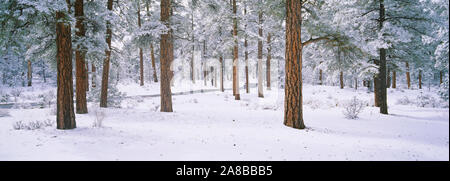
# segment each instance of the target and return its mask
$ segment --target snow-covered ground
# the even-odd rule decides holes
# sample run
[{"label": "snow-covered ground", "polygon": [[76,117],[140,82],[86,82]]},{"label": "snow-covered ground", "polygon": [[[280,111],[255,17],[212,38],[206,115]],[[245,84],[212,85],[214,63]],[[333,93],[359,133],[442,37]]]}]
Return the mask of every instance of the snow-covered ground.
[{"label": "snow-covered ground", "polygon": [[[389,115],[381,115],[378,108],[373,107],[373,93],[367,93],[365,88],[356,91],[350,88],[342,90],[337,87],[304,85],[304,117],[307,130],[292,129],[283,125],[283,90],[264,91],[265,99],[257,98],[257,88],[252,88],[250,94],[246,94],[244,89],[241,90],[241,101],[235,101],[229,89],[225,92],[209,92],[197,94],[173,96],[174,113],[159,113],[160,97],[141,98],[137,97],[130,97],[122,101],[121,108],[99,109],[97,104],[89,103],[89,114],[76,115],[77,129],[71,130],[56,130],[55,125],[35,130],[15,130],[12,125],[18,121],[26,122],[34,121],[57,120],[51,108],[19,109],[0,109],[0,160],[444,160],[449,161],[449,108],[439,108],[439,98],[425,88],[422,94],[420,90],[388,90]],[[365,101],[367,106],[357,120],[346,119],[342,112],[345,102],[354,96]],[[129,96],[159,94],[158,84],[147,85],[143,88],[133,84],[117,86]],[[102,120],[102,127],[93,127],[93,123],[98,119]],[[420,104],[419,95],[427,97],[427,102]],[[172,92],[184,91],[181,87]],[[192,89],[202,88],[198,86]]]}]

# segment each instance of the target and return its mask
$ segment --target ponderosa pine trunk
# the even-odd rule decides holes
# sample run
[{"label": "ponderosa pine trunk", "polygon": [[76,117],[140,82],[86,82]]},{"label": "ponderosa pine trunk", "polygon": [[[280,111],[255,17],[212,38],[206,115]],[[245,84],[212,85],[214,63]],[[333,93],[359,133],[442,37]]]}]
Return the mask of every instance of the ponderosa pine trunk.
[{"label": "ponderosa pine trunk", "polygon": [[271,49],[272,51],[271,42],[271,33],[268,33],[267,46],[268,44],[267,52],[268,50],[267,54],[266,71],[266,78],[267,90],[271,90],[271,57],[272,59],[271,54]]},{"label": "ponderosa pine trunk", "polygon": [[[107,21],[106,42],[108,46],[108,48],[105,52],[106,56],[103,63],[103,67],[102,82],[101,88],[100,107],[106,108],[107,106],[108,86],[109,78],[110,56],[111,58],[111,44],[112,34],[111,25],[109,21]],[[112,11],[113,4],[113,0],[108,0],[107,5],[107,10]]]},{"label": "ponderosa pine trunk", "polygon": [[87,60],[85,60],[85,85],[86,91],[89,91],[89,64]]},{"label": "ponderosa pine trunk", "polygon": [[[378,88],[377,92],[378,92],[380,111],[381,114],[388,114],[387,99],[386,77],[387,62],[386,59],[386,49],[382,48],[381,47],[380,51],[379,72],[377,76],[379,82],[377,84]],[[380,10],[379,27],[380,31],[383,27],[384,21],[386,20],[385,17],[385,13],[384,0],[380,0]]]},{"label": "ponderosa pine trunk", "polygon": [[220,67],[221,65],[220,70],[220,80],[221,78],[220,87],[222,88],[220,88],[223,93],[225,91],[224,86],[224,63],[223,56],[220,56],[219,60],[220,62]]},{"label": "ponderosa pine trunk", "polygon": [[[173,112],[172,105],[172,96],[170,82],[171,77],[170,66],[172,62],[173,55],[169,55],[174,52],[169,49],[173,48],[172,43],[173,43],[172,38],[172,31],[168,31],[167,33],[161,34],[160,49],[161,80],[160,79],[161,86],[160,84],[161,94],[161,112]],[[171,13],[171,0],[161,0],[161,20],[170,30],[170,23],[169,21]]]},{"label": "ponderosa pine trunk", "polygon": [[392,88],[394,88],[395,90],[396,86],[396,72],[394,69],[392,77]]},{"label": "ponderosa pine trunk", "polygon": [[28,86],[32,86],[32,65],[31,60],[28,60],[27,63],[28,72],[27,73]]},{"label": "ponderosa pine trunk", "polygon": [[[249,67],[248,52],[248,45],[247,34],[245,34],[244,46],[245,52],[245,68],[246,84],[246,93],[250,93],[249,76],[249,72],[248,65]],[[245,3],[244,14],[245,17],[247,14],[247,7]],[[245,33],[247,30],[247,24],[245,24]]]},{"label": "ponderosa pine trunk", "polygon": [[406,64],[406,78],[408,89],[412,88],[411,87],[411,84],[410,71],[409,63],[407,61]]},{"label": "ponderosa pine trunk", "polygon": [[[84,114],[88,113],[86,95],[86,83],[87,79],[86,75],[85,54],[85,47],[78,45],[76,48],[75,56],[76,58],[76,114]],[[84,12],[83,8],[84,4],[84,0],[76,0],[75,3],[76,30],[75,35],[81,39],[85,37],[85,30],[83,22],[84,18]]]},{"label": "ponderosa pine trunk", "polygon": [[285,89],[285,97],[284,124],[287,126],[299,129],[304,129],[305,126],[303,118],[302,99],[302,47],[301,34],[302,16],[301,12],[302,6],[302,1],[296,0],[286,0],[286,53],[285,55],[286,59],[285,72],[286,70]]},{"label": "ponderosa pine trunk", "polygon": [[239,63],[238,58],[239,60],[238,54],[239,56],[238,43],[238,26],[237,15],[237,11],[236,0],[233,0],[233,15],[234,13],[233,22],[233,31],[234,43],[233,62],[235,71],[234,72],[234,76],[235,84],[234,82],[235,88],[235,100],[240,100],[239,85]]},{"label": "ponderosa pine trunk", "polygon": [[262,67],[263,49],[263,41],[262,43],[263,33],[262,22],[263,14],[261,10],[259,11],[258,22],[259,27],[258,48],[258,67],[257,65],[258,71],[258,97],[262,98],[264,97],[263,90],[263,78],[262,73],[263,75]]},{"label": "ponderosa pine trunk", "polygon": [[93,88],[97,87],[96,86],[96,68],[94,64],[95,63],[91,63],[91,75],[92,73],[91,78],[92,89]]},{"label": "ponderosa pine trunk", "polygon": [[419,77],[418,75],[419,83],[419,89],[422,89],[422,70],[419,70]]},{"label": "ponderosa pine trunk", "polygon": [[57,22],[56,25],[56,40],[57,52],[56,56],[57,64],[57,129],[72,129],[76,128],[75,115],[74,111],[73,98],[73,85],[72,62],[72,49],[71,28],[70,23],[65,21],[68,15],[66,13],[70,13],[70,4],[68,0],[67,1],[69,12],[56,11],[56,18]]},{"label": "ponderosa pine trunk", "polygon": [[151,57],[153,72],[153,79],[155,83],[158,82],[157,73],[156,66],[156,62],[155,58],[154,51],[153,43],[151,43]]}]

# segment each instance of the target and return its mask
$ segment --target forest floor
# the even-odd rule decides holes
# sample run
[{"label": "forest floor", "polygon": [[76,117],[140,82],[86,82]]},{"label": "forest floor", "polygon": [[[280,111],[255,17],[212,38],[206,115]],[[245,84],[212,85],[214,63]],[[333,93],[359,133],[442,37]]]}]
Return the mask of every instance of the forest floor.
[{"label": "forest floor", "polygon": [[[245,93],[245,89],[241,89],[241,101],[235,101],[231,91],[221,92],[208,92],[197,94],[173,96],[173,113],[159,113],[160,97],[139,97],[139,95],[149,95],[160,92],[158,84],[147,85],[143,87],[134,84],[118,85],[119,90],[126,92],[129,97],[123,100],[120,108],[99,108],[97,103],[89,103],[89,114],[76,115],[77,128],[73,130],[57,130],[55,125],[33,130],[15,130],[12,125],[20,120],[24,123],[35,121],[55,120],[54,110],[50,108],[24,108],[0,109],[0,160],[444,160],[449,161],[449,106],[441,106],[433,90],[388,90],[389,115],[378,114],[380,109],[373,107],[373,93],[368,93],[365,88],[356,91],[350,87],[342,90],[337,87],[304,85],[304,118],[307,129],[303,130],[292,129],[283,125],[283,106],[284,90],[264,90],[265,98],[258,98],[256,88],[252,88],[250,94]],[[367,106],[356,120],[346,119],[343,112],[344,103],[354,96],[365,101]],[[102,127],[93,127],[95,120],[101,120]],[[46,92],[35,87],[34,92]]]}]

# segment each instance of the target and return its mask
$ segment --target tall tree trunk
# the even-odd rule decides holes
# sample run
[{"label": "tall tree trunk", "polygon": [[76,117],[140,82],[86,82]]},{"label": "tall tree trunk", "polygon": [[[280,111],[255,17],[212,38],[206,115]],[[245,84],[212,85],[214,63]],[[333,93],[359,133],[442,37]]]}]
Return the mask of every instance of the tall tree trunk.
[{"label": "tall tree trunk", "polygon": [[[245,52],[245,68],[246,84],[246,93],[250,93],[249,78],[249,72],[248,65],[249,67],[248,52],[248,47],[247,32],[247,24],[245,24],[245,38],[244,42]],[[245,17],[247,14],[247,7],[245,3],[244,14]]]},{"label": "tall tree trunk", "polygon": [[396,86],[396,72],[394,69],[392,79],[392,88],[394,88],[395,90]]},{"label": "tall tree trunk", "polygon": [[[144,86],[144,72],[143,55],[143,50],[140,46],[139,49],[140,65],[139,63],[140,67],[140,86]],[[140,1],[136,1],[138,2],[138,8],[137,12],[138,18],[138,27],[141,28],[141,23],[140,6]]]},{"label": "tall tree trunk", "polygon": [[91,77],[92,81],[91,79],[92,88],[95,88],[96,86],[96,68],[94,64],[95,63],[91,63],[91,75],[92,73]]},{"label": "tall tree trunk", "polygon": [[238,58],[239,60],[238,53],[239,53],[238,48],[238,26],[237,15],[237,11],[236,0],[233,0],[233,15],[234,13],[233,22],[234,26],[233,27],[234,47],[234,50],[233,55],[234,53],[233,59],[235,70],[234,74],[235,84],[235,100],[240,100],[239,85],[239,63]]},{"label": "tall tree trunk", "polygon": [[225,91],[224,86],[224,63],[223,56],[220,56],[219,62],[220,60],[220,67],[221,65],[220,70],[220,80],[221,78],[220,87],[222,88],[220,88],[223,93]]},{"label": "tall tree trunk", "polygon": [[443,71],[441,71],[439,72],[440,80],[440,86],[443,82]]},{"label": "tall tree trunk", "polygon": [[85,85],[86,91],[89,91],[89,65],[87,60],[85,60]]},{"label": "tall tree trunk", "polygon": [[378,83],[379,81],[377,77],[375,75],[373,83],[374,85],[374,106],[376,107],[380,107],[380,101],[379,94],[378,89],[379,91]]},{"label": "tall tree trunk", "polygon": [[387,74],[386,87],[389,88],[391,87],[391,81],[392,83],[391,78],[391,72],[389,68],[387,70]]},{"label": "tall tree trunk", "polygon": [[419,78],[418,76],[419,80],[419,89],[422,89],[422,70],[419,70]]},{"label": "tall tree trunk", "polygon": [[151,43],[151,57],[153,72],[153,76],[154,82],[158,82],[156,67],[156,65],[154,51],[153,43]]},{"label": "tall tree trunk", "polygon": [[28,60],[27,63],[28,70],[27,75],[28,82],[28,86],[32,86],[32,65],[31,60]]},{"label": "tall tree trunk", "polygon": [[[112,34],[111,25],[109,21],[107,21],[106,42],[108,44],[108,48],[109,49],[105,50],[106,58],[104,59],[103,66],[102,82],[101,91],[100,107],[107,107],[108,86],[109,76],[110,59],[111,55],[111,44]],[[111,13],[113,5],[113,0],[108,0],[107,4],[107,8]]]},{"label": "tall tree trunk", "polygon": [[259,17],[258,15],[259,20],[258,22],[259,28],[258,47],[258,97],[262,98],[264,97],[263,92],[263,78],[262,73],[263,75],[262,67],[263,49],[263,41],[262,43],[263,33],[262,22],[263,14],[261,10],[259,12]]},{"label": "tall tree trunk", "polygon": [[45,64],[42,69],[42,72],[44,83],[46,83],[46,78],[45,67],[46,69]]},{"label": "tall tree trunk", "polygon": [[302,19],[301,15],[302,1],[296,0],[286,0],[286,63],[285,68],[286,72],[285,87],[285,103],[284,124],[287,126],[299,129],[304,129],[305,126],[303,118],[302,99],[302,52],[301,31]]},{"label": "tall tree trunk", "polygon": [[[323,85],[323,70],[321,69],[319,69],[319,85]],[[319,63],[322,64],[322,62]]]},{"label": "tall tree trunk", "polygon": [[271,43],[271,33],[268,33],[268,46],[267,50],[268,50],[267,54],[266,71],[266,78],[267,86],[267,90],[271,90],[271,57],[272,59],[271,54],[271,48],[272,50]]},{"label": "tall tree trunk", "polygon": [[194,12],[192,12],[191,22],[192,38],[192,55],[190,64],[191,76],[192,83],[195,84],[195,74],[194,65],[195,49],[195,43],[194,26]]},{"label": "tall tree trunk", "polygon": [[[84,114],[88,113],[86,95],[86,83],[87,77],[86,77],[85,52],[84,48],[86,48],[79,45],[76,48],[76,85],[76,114]],[[85,29],[83,24],[84,16],[84,12],[83,8],[84,2],[83,0],[76,0],[75,3],[76,30],[75,34],[80,39],[84,38],[85,34]]]},{"label": "tall tree trunk", "polygon": [[[172,61],[173,55],[173,51],[169,49],[173,49],[172,31],[169,31],[165,34],[161,34],[160,49],[161,81],[160,80],[161,86],[160,84],[161,92],[161,112],[173,112],[172,105],[172,95],[170,83],[171,75],[170,68]],[[161,20],[170,30],[170,24],[169,20],[171,15],[171,0],[161,0]]]},{"label": "tall tree trunk", "polygon": [[[57,129],[72,129],[76,128],[75,116],[73,102],[73,86],[72,63],[72,59],[71,28],[70,23],[64,21],[67,17],[67,12],[58,11],[56,14],[56,38],[57,54],[56,58],[57,62],[57,123]],[[70,15],[70,5],[69,0],[67,0],[69,12]]]},{"label": "tall tree trunk", "polygon": [[206,55],[206,40],[204,40],[203,43],[203,67],[204,65],[203,69],[203,73],[204,85],[207,86],[207,70]]},{"label": "tall tree trunk", "polygon": [[355,90],[359,89],[358,88],[358,78],[355,78]]},{"label": "tall tree trunk", "polygon": [[406,77],[408,89],[412,88],[411,87],[411,84],[410,71],[409,63],[407,61],[406,64]]},{"label": "tall tree trunk", "polygon": [[[383,114],[388,114],[387,99],[386,77],[386,69],[387,65],[386,58],[386,49],[382,48],[380,50],[379,72],[377,76],[379,82],[377,83],[378,89],[377,91],[379,95],[379,99],[380,113]],[[385,22],[385,13],[384,0],[380,0],[380,10],[379,29],[381,30],[383,26],[384,20]]]},{"label": "tall tree trunk", "polygon": [[344,89],[344,82],[343,73],[341,70],[340,75],[340,89]]}]

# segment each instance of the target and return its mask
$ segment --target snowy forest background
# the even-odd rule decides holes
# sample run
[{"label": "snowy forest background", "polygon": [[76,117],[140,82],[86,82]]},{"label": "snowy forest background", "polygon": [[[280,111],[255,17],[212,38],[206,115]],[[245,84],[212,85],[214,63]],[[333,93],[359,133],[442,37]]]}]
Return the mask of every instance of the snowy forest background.
[{"label": "snowy forest background", "polygon": [[448,72],[449,56],[449,2],[444,0],[151,0],[2,0],[0,6],[0,160],[449,160],[449,76]]}]

